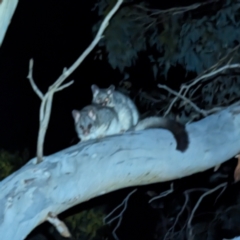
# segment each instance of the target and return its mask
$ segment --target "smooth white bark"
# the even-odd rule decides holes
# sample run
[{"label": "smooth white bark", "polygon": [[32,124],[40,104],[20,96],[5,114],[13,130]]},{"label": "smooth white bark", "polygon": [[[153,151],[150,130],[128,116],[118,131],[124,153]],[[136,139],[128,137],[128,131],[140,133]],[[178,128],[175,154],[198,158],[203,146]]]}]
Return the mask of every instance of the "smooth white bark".
[{"label": "smooth white bark", "polygon": [[160,129],[155,129],[128,133],[117,136],[108,137],[99,141],[92,141],[81,143],[46,157],[42,163],[36,165],[34,159],[0,183],[0,233],[1,239],[24,239],[30,231],[45,220],[49,212],[58,214],[77,204],[114,190],[130,186],[141,185],[175,179],[208,169],[222,163],[240,152],[240,105],[227,109],[195,123],[189,124],[187,128],[190,140],[189,149],[184,153],[175,150],[176,144],[174,139],[170,132]]},{"label": "smooth white bark", "polygon": [[0,48],[2,43],[9,25],[11,21],[13,15],[18,3],[18,0],[0,0]]}]

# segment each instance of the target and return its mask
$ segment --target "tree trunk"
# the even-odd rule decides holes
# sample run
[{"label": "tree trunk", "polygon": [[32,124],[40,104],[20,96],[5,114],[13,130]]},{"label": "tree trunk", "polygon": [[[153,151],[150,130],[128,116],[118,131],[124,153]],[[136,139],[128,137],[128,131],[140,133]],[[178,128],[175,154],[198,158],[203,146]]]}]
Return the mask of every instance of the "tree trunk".
[{"label": "tree trunk", "polygon": [[0,48],[5,36],[7,29],[11,21],[11,19],[13,15],[15,10],[18,3],[18,0],[0,0]]}]

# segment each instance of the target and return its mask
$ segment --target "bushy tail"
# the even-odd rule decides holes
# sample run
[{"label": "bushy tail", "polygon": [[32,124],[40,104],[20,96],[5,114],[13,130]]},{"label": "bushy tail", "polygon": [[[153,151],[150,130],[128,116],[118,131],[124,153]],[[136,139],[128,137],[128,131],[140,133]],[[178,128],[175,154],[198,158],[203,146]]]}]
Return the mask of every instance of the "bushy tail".
[{"label": "bushy tail", "polygon": [[175,138],[177,143],[177,148],[175,149],[179,150],[183,152],[187,149],[189,142],[189,141],[188,135],[185,129],[185,126],[178,122],[174,120],[167,119],[162,117],[149,117],[139,121],[139,122],[134,128],[135,131],[137,131],[152,128],[163,128],[168,130],[171,131]]}]

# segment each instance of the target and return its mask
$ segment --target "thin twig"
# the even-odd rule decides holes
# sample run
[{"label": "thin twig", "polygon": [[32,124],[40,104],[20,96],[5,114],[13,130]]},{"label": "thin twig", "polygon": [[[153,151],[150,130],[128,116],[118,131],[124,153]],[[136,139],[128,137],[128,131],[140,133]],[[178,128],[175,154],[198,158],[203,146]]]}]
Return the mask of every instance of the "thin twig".
[{"label": "thin twig", "polygon": [[[186,85],[182,85],[179,92],[177,92],[171,89],[164,85],[159,84],[157,85],[161,88],[163,88],[170,92],[176,96],[171,103],[168,108],[164,115],[165,116],[169,113],[173,106],[176,101],[180,98],[187,102],[197,111],[206,116],[211,113],[217,111],[217,109],[208,110],[203,110],[197,107],[196,104],[195,104],[187,98],[185,97],[189,89],[196,84],[202,80],[213,76],[227,69],[240,68],[240,64],[229,64],[231,65],[226,65],[216,70],[209,73],[204,74],[192,81],[190,84]],[[214,68],[216,65],[215,63]],[[213,67],[209,68],[212,69]]]},{"label": "thin twig", "polygon": [[168,13],[174,15],[183,13],[187,11],[193,10],[210,3],[216,2],[219,0],[213,0],[203,3],[196,3],[192,5],[185,7],[177,7],[164,10],[154,9],[150,9],[140,5],[134,5],[139,8],[140,8],[145,11],[149,12],[153,12],[149,15],[151,16],[155,15],[164,14]]},{"label": "thin twig", "polygon": [[[137,189],[134,189],[133,191],[129,193],[122,203],[119,205],[104,218],[104,223],[109,224],[114,221],[114,220],[119,219],[117,224],[114,229],[112,233],[115,239],[118,240],[119,240],[119,239],[116,234],[116,231],[120,225],[122,221],[123,215],[123,214],[127,208],[127,204],[130,197],[133,193],[137,191]],[[121,210],[120,214],[113,218],[107,222],[106,223],[106,218],[110,217],[116,210],[121,206],[124,205],[124,207],[122,211]]]},{"label": "thin twig", "polygon": [[108,221],[105,220],[110,217],[113,213],[123,205],[125,205],[125,202],[128,201],[128,200],[133,193],[137,191],[137,189],[134,189],[134,190],[130,192],[121,204],[120,204],[115,208],[105,217],[104,216],[104,220],[103,220],[105,224],[109,224],[115,220],[115,219],[119,218],[120,214],[117,216]]},{"label": "thin twig", "polygon": [[40,90],[35,83],[33,79],[32,73],[33,69],[33,63],[34,63],[33,59],[30,59],[29,66],[29,72],[27,77],[29,80],[32,87],[35,92],[39,97],[42,101],[43,98],[43,94]]},{"label": "thin twig", "polygon": [[150,203],[155,200],[158,199],[162,198],[174,192],[173,183],[171,183],[170,187],[172,187],[168,190],[163,192],[157,196],[154,197],[149,200],[149,204]]},{"label": "thin twig", "polygon": [[[190,88],[192,86],[199,82],[201,80],[205,79],[218,73],[219,72],[220,72],[219,70],[213,71],[222,64],[229,56],[235,52],[240,48],[240,44],[239,44],[235,47],[227,54],[223,57],[215,64],[205,71],[199,76],[195,79],[191,80],[189,84],[182,85],[178,94],[185,97],[187,93]],[[172,101],[169,106],[167,110],[164,115],[165,116],[170,112],[175,102],[178,100],[179,96],[176,96]],[[223,67],[229,66],[233,66],[228,64]],[[221,69],[222,71],[226,69]],[[190,84],[191,86],[189,86]]]},{"label": "thin twig", "polygon": [[182,99],[186,102],[190,104],[195,110],[205,116],[207,116],[206,112],[204,112],[206,111],[199,108],[199,107],[190,100],[187,98],[181,95],[177,92],[171,89],[165,85],[159,84],[158,83],[158,87],[161,88],[162,88],[168,91],[176,96],[177,96]]},{"label": "thin twig", "polygon": [[50,212],[47,217],[48,222],[49,222],[54,226],[61,236],[65,237],[66,238],[72,237],[71,236],[70,231],[68,229],[65,223],[62,221],[58,219],[57,215],[54,214]]},{"label": "thin twig", "polygon": [[210,190],[204,193],[198,200],[196,204],[193,209],[188,221],[187,226],[188,231],[189,229],[189,234],[191,237],[192,233],[191,223],[194,215],[201,202],[204,197],[208,195],[222,187],[224,187],[228,184],[227,183],[223,183],[219,185],[213,189]]},{"label": "thin twig", "polygon": [[[227,69],[240,68],[240,64],[229,64],[231,65],[226,65],[216,70],[209,73],[203,75],[195,79],[193,82],[188,85],[183,85],[183,89],[186,89],[187,90],[194,85],[203,79],[205,79],[213,76]],[[186,90],[184,94],[185,96],[186,94]]]},{"label": "thin twig", "polygon": [[63,90],[63,89],[68,87],[75,82],[74,81],[74,80],[71,81],[57,88],[57,90],[55,92]]},{"label": "thin twig", "polygon": [[174,224],[170,227],[165,235],[163,240],[166,240],[168,235],[169,235],[172,230],[172,233],[174,229],[179,219],[179,218],[185,209],[187,205],[189,198],[189,196],[187,195],[185,195],[185,200],[184,204],[181,209],[176,218],[175,219]]}]

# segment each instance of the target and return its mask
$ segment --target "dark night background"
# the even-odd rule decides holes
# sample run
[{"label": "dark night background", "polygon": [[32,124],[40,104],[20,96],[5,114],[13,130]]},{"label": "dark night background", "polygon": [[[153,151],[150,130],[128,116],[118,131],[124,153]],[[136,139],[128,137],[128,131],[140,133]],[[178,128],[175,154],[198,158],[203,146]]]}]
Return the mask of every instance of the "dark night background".
[{"label": "dark night background", "polygon": [[[27,78],[30,58],[34,58],[33,77],[35,82],[44,94],[50,85],[54,83],[61,74],[64,67],[69,68],[93,40],[92,27],[99,19],[96,12],[90,10],[94,7],[95,1],[79,1],[75,0],[67,1],[33,1],[21,0],[18,4],[0,50],[0,148],[10,151],[22,151],[26,148],[30,154],[29,158],[35,157],[39,122],[39,114],[40,100],[32,88]],[[53,100],[51,116],[45,140],[44,155],[48,155],[68,147],[77,142],[77,138],[71,113],[72,109],[80,109],[91,102],[92,95],[90,86],[94,83],[102,87],[107,87],[111,84],[118,85],[123,76],[119,71],[111,68],[107,61],[94,60],[95,49],[64,83],[74,79],[74,84],[60,92],[55,93]],[[128,238],[120,233],[122,239],[154,239],[149,236],[149,232],[153,232],[156,227],[156,221],[160,221],[155,209],[150,208],[146,200],[150,198],[145,194],[149,187],[144,185],[130,202],[133,211],[126,214],[127,224],[122,225],[123,232],[128,232]],[[139,58],[135,67],[128,69],[134,89],[151,89],[156,88],[156,83],[153,78],[152,70],[143,53]],[[90,201],[79,206],[72,211],[78,211],[102,203],[108,203],[111,209],[121,202],[132,189],[124,189]],[[176,67],[169,72],[168,79],[177,79],[171,81],[170,86],[175,88],[184,80],[186,72],[180,67]],[[154,7],[162,9],[193,4],[194,1],[153,1],[149,1]],[[191,188],[201,187],[209,181],[205,178],[201,179],[200,175],[195,175],[190,181],[189,178],[183,179],[179,185]],[[180,186],[172,198],[177,199],[183,190]],[[166,211],[176,207],[170,200]],[[169,189],[169,183],[164,183],[162,189]],[[208,170],[205,175],[209,177],[212,170]],[[159,186],[155,184],[150,188],[155,190]],[[196,74],[190,74],[187,76],[191,79]],[[235,162],[231,163],[233,167]],[[128,228],[131,223],[131,229]]]}]

